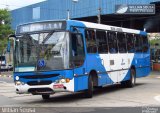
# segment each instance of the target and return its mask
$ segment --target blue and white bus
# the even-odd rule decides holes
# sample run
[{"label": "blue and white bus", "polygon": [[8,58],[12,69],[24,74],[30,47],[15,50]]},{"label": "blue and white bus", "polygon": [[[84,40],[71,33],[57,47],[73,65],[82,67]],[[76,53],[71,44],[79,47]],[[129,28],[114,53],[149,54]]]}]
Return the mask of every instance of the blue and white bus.
[{"label": "blue and white bus", "polygon": [[147,33],[143,31],[112,26],[93,23],[80,21],[70,20],[62,21],[47,21],[37,22],[20,25],[17,28],[15,36],[14,55],[14,79],[16,90],[18,94],[30,93],[34,95],[42,95],[42,99],[49,99],[50,95],[56,92],[61,92],[65,91],[74,92],[84,91],[85,96],[91,98],[93,95],[93,88],[99,86],[104,86],[114,84],[121,83],[122,86],[129,87],[133,87],[136,82],[136,78],[143,77],[149,75],[150,71],[150,53],[148,41],[147,37]]}]

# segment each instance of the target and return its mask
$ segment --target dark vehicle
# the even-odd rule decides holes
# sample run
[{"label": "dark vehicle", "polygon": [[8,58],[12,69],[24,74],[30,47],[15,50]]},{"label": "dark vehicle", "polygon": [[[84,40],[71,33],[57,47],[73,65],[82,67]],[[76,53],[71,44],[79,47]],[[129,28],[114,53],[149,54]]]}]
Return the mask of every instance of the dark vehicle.
[{"label": "dark vehicle", "polygon": [[7,69],[6,62],[6,57],[1,55],[0,58],[0,70],[3,71]]}]

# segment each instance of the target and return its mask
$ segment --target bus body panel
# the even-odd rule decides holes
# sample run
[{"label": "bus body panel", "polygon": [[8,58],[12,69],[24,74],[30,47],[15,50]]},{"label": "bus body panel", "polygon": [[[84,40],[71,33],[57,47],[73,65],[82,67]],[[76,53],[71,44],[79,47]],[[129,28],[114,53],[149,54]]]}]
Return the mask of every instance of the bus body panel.
[{"label": "bus body panel", "polygon": [[[43,87],[49,87],[55,90],[53,87],[53,86],[56,82],[58,80],[62,80],[60,79],[66,78],[70,79],[70,82],[69,83],[65,83],[64,86],[65,86],[67,91],[71,91],[74,92],[75,90],[75,81],[73,75],[73,70],[58,70],[60,71],[56,71],[40,72],[34,72],[18,73],[14,72],[14,81],[16,81],[16,76],[20,77],[19,78],[19,81],[22,81],[25,85],[20,85],[15,87],[19,90],[23,90],[24,90],[28,92],[29,87],[30,88]],[[47,85],[49,84],[42,86],[44,85],[37,85],[40,84],[42,82],[47,82],[50,81],[53,83],[51,85]],[[26,88],[23,89],[23,87],[23,86]],[[28,84],[29,84],[31,85],[26,85]]]},{"label": "bus body panel", "polygon": [[82,75],[78,75],[80,76],[74,77],[74,80],[75,92],[80,91],[87,89],[88,89],[88,76]]},{"label": "bus body panel", "polygon": [[96,71],[97,72],[98,80],[98,86],[101,86],[107,84],[111,84],[111,81],[103,64],[104,62],[101,57],[97,54],[96,55],[94,54],[88,54],[87,57],[86,61],[87,59],[87,73],[90,73],[92,71]]}]

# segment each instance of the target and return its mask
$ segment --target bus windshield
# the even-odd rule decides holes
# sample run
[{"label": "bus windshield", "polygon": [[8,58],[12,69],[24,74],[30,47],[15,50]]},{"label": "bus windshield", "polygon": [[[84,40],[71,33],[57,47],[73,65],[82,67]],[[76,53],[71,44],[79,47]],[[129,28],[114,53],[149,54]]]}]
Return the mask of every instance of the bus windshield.
[{"label": "bus windshield", "polygon": [[62,69],[69,69],[69,32],[49,32],[47,33],[28,34],[25,34],[21,36],[17,36],[17,39],[15,43],[15,72],[37,71],[59,70]]}]

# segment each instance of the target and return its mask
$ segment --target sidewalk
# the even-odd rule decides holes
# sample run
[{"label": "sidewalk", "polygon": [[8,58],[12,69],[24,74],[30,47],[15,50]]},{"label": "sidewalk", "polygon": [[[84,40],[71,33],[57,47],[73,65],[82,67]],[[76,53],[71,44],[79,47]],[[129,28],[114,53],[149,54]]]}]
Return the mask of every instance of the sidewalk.
[{"label": "sidewalk", "polygon": [[150,75],[160,76],[160,71],[151,71]]},{"label": "sidewalk", "polygon": [[146,77],[153,78],[160,78],[160,71],[151,71],[149,75],[149,76]]}]

